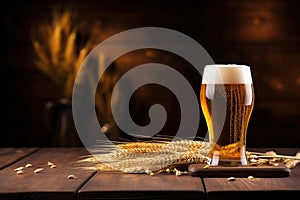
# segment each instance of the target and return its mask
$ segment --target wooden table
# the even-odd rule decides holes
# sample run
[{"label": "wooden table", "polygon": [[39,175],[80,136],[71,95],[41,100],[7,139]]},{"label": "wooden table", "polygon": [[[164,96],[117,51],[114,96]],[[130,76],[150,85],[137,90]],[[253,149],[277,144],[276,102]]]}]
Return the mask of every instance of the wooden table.
[{"label": "wooden table", "polygon": [[[153,176],[142,174],[101,173],[83,170],[76,163],[81,157],[89,154],[85,148],[0,148],[0,199],[62,199],[184,199],[227,199],[231,198],[244,199],[262,199],[262,195],[280,196],[285,197],[292,195],[300,195],[300,165],[293,169],[290,177],[280,178],[256,178],[252,179],[242,178],[238,178],[234,181],[228,181],[227,178],[205,178],[193,177],[188,175],[176,176],[172,174],[161,174]],[[29,163],[34,167],[24,169],[24,174],[20,175],[16,174],[15,168],[25,165]],[[281,153],[294,155],[299,149],[276,149],[276,152]],[[45,169],[40,173],[32,173],[38,167]],[[49,168],[48,162],[56,163],[56,168]],[[70,174],[76,175],[77,179],[67,179]],[[255,149],[263,152],[267,149]]]}]

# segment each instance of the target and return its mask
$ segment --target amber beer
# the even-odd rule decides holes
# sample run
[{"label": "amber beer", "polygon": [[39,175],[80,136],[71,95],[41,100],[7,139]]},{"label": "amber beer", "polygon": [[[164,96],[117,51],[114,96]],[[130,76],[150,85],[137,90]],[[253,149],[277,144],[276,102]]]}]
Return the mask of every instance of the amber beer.
[{"label": "amber beer", "polygon": [[208,129],[209,135],[209,140],[212,144],[210,152],[211,162],[212,165],[226,165],[230,166],[237,165],[247,165],[247,161],[245,153],[246,149],[246,138],[249,120],[254,106],[254,91],[250,67],[245,65],[207,65],[204,70],[200,94],[200,101],[202,110],[204,114]]}]

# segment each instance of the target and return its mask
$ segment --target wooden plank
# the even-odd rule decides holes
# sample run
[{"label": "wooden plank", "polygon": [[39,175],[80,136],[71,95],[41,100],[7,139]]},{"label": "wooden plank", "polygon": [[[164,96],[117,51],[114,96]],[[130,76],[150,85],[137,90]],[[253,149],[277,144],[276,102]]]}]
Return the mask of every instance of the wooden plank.
[{"label": "wooden plank", "polygon": [[288,195],[300,195],[300,170],[295,168],[292,172],[292,176],[284,178],[258,178],[252,179],[242,178],[238,178],[234,181],[228,181],[227,178],[204,178],[204,183],[206,187],[208,199],[210,200],[230,199],[257,199],[258,197],[267,196],[273,197],[273,196],[285,198]]},{"label": "wooden plank", "polygon": [[2,169],[19,160],[37,150],[39,149],[37,148],[0,148],[0,169]]},{"label": "wooden plank", "polygon": [[205,168],[206,164],[191,164],[188,169],[191,176],[200,177],[232,177],[230,176],[239,177],[246,177],[250,176],[259,177],[267,177],[271,178],[278,177],[286,177],[290,176],[291,172],[289,168],[288,168],[283,164],[281,164],[277,166],[263,165],[259,166],[231,166],[233,167],[212,166]]},{"label": "wooden plank", "polygon": [[[27,198],[34,199],[41,199],[45,198],[50,199],[74,199],[77,191],[94,173],[85,171],[77,167],[76,162],[81,156],[89,154],[85,148],[44,148],[0,171],[0,199],[23,199]],[[24,166],[29,163],[33,166],[30,168],[25,168],[23,175],[17,175],[14,169],[18,167]],[[58,166],[55,168],[50,168],[48,165],[48,160]],[[37,168],[43,168],[43,172],[37,173],[32,172]],[[68,179],[67,177],[72,174],[75,175],[77,179]]]},{"label": "wooden plank", "polygon": [[[289,177],[275,178],[257,178],[251,179],[245,178],[237,178],[233,181],[230,181],[226,178],[204,178],[203,181],[205,185],[208,199],[210,200],[219,199],[255,199],[259,198],[263,196],[274,196],[279,197],[286,198],[286,196],[291,194],[298,195],[300,194],[300,167],[299,165],[292,169]],[[289,155],[294,155],[297,149],[290,149],[275,149],[273,150],[279,154],[284,152]],[[266,148],[264,149],[251,149],[260,152],[264,152],[271,149]]]},{"label": "wooden plank", "polygon": [[182,199],[183,197],[187,199],[204,199],[204,190],[203,185],[201,179],[197,177],[193,177],[186,175],[178,176],[166,174],[161,174],[153,176],[145,174],[133,174],[111,173],[97,173],[94,177],[85,184],[79,191],[78,195],[78,199],[82,200],[83,199],[161,199]]}]

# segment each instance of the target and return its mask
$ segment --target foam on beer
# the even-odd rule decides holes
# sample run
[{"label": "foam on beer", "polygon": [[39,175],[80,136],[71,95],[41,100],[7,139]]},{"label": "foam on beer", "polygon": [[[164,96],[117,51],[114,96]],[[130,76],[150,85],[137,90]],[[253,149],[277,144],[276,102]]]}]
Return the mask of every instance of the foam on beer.
[{"label": "foam on beer", "polygon": [[251,84],[252,82],[252,78],[251,74],[250,67],[246,65],[228,64],[213,64],[211,65],[206,65],[204,69],[204,75],[202,80],[202,84]]}]

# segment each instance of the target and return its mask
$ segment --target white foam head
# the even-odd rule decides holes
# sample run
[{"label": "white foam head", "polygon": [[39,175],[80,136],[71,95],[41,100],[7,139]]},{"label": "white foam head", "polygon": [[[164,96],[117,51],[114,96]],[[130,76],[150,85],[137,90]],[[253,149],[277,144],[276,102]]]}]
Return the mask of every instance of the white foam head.
[{"label": "white foam head", "polygon": [[214,64],[210,65],[205,66],[202,80],[202,84],[251,84],[252,82],[252,78],[251,74],[250,67],[246,65],[228,64]]}]

